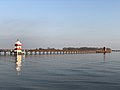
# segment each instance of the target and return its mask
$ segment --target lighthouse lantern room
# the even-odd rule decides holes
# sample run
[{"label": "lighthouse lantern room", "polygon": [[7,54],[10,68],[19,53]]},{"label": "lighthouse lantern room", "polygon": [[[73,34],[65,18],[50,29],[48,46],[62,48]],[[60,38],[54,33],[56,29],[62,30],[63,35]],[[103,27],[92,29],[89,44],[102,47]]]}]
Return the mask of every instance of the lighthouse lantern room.
[{"label": "lighthouse lantern room", "polygon": [[22,44],[19,40],[18,38],[16,42],[15,41],[15,46],[14,53],[15,55],[19,55],[22,54]]}]

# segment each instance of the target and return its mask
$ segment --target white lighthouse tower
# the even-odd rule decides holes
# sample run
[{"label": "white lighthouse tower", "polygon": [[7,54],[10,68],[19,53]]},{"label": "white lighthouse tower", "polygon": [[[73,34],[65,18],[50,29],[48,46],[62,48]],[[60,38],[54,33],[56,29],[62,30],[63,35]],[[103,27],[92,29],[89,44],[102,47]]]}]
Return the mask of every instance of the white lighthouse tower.
[{"label": "white lighthouse tower", "polygon": [[15,41],[15,45],[14,54],[17,55],[21,55],[22,53],[22,44],[19,40],[18,38],[16,42]]}]

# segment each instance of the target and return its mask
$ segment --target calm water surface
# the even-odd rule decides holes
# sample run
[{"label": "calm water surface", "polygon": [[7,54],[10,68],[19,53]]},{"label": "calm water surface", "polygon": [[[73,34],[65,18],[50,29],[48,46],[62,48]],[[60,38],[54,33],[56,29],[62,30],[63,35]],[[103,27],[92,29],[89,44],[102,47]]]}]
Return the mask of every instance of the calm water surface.
[{"label": "calm water surface", "polygon": [[12,56],[0,56],[0,90],[120,90],[120,53],[111,53],[106,55],[100,54],[89,54],[63,55],[44,55],[22,56],[18,56],[16,61],[16,57]]}]

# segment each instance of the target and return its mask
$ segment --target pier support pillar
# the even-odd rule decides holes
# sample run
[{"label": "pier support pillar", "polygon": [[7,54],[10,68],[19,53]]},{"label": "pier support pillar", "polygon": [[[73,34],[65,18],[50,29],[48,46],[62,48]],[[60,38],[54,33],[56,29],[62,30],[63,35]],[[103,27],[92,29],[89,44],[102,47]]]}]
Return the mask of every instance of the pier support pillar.
[{"label": "pier support pillar", "polygon": [[52,54],[51,50],[50,53],[51,54]]},{"label": "pier support pillar", "polygon": [[42,54],[44,55],[45,54],[44,50]]},{"label": "pier support pillar", "polygon": [[4,51],[4,55],[6,56],[6,51]]},{"label": "pier support pillar", "polygon": [[60,53],[61,55],[61,50]]},{"label": "pier support pillar", "polygon": [[39,50],[39,55],[41,55],[41,52]]},{"label": "pier support pillar", "polygon": [[26,51],[25,54],[28,55],[28,51]]},{"label": "pier support pillar", "polygon": [[32,51],[31,50],[30,55],[32,55]]},{"label": "pier support pillar", "polygon": [[10,52],[10,55],[12,55],[12,52]]},{"label": "pier support pillar", "polygon": [[35,50],[35,55],[37,55],[37,52]]}]

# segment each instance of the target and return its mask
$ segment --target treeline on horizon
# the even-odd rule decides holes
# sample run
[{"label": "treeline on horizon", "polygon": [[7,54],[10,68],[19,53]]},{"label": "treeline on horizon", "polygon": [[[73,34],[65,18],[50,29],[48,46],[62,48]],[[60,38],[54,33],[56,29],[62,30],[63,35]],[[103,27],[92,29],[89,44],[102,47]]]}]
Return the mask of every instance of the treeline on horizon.
[{"label": "treeline on horizon", "polygon": [[[77,48],[71,47],[65,48],[67,47],[63,48],[63,50],[101,50],[105,47],[101,48],[91,47],[83,47]],[[106,50],[112,50],[110,48],[106,48]]]},{"label": "treeline on horizon", "polygon": [[[65,47],[61,49],[64,50],[101,50],[105,47],[102,48],[92,47],[82,47],[78,48],[72,47]],[[48,46],[47,50],[59,50],[54,48],[49,48]],[[43,48],[38,48],[40,49],[36,48],[36,50],[43,50]],[[106,50],[112,50],[110,48],[106,48]]]}]

